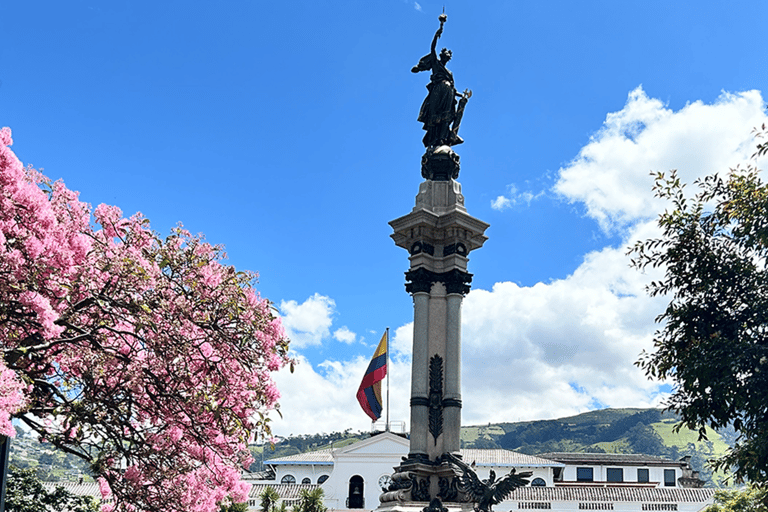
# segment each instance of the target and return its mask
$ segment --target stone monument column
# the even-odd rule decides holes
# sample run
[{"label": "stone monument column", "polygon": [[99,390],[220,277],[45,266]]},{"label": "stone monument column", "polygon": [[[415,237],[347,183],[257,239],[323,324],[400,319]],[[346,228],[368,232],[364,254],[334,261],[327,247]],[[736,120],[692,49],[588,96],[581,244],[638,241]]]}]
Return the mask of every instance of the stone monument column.
[{"label": "stone monument column", "polygon": [[[392,237],[397,245],[409,251],[410,268],[406,275],[406,290],[412,295],[414,303],[414,330],[410,405],[411,409],[411,441],[409,457],[414,460],[433,460],[445,453],[457,453],[460,449],[461,403],[461,305],[464,295],[469,291],[472,275],[467,272],[468,253],[482,246],[487,238],[483,233],[489,225],[467,214],[460,184],[453,179],[443,179],[433,173],[420,186],[415,206],[410,213],[391,222],[394,233]],[[450,159],[449,154],[456,155],[446,145],[434,152]]]},{"label": "stone monument column", "polygon": [[402,468],[422,475],[424,488],[417,501],[428,501],[440,494],[440,478],[450,474],[448,464],[441,468],[439,462],[445,453],[458,455],[460,448],[461,408],[461,308],[463,297],[469,292],[472,275],[466,270],[470,251],[481,247],[488,238],[483,234],[489,225],[469,215],[466,210],[460,184],[452,176],[458,176],[459,158],[448,145],[429,149],[422,162],[422,173],[427,179],[421,183],[413,210],[408,214],[390,222],[395,243],[409,251],[410,268],[406,274],[406,289],[412,296],[414,304],[414,326],[410,406],[411,411],[409,455]]},{"label": "stone monument column", "polygon": [[432,41],[430,53],[419,60],[411,72],[431,71],[428,94],[421,107],[418,119],[423,124],[425,153],[421,162],[421,173],[425,181],[420,184],[414,207],[410,213],[390,222],[395,243],[409,252],[410,267],[406,274],[406,291],[411,294],[414,305],[413,347],[410,404],[410,453],[396,469],[390,484],[380,498],[379,512],[469,512],[475,510],[490,512],[492,504],[499,503],[508,492],[528,482],[513,473],[499,480],[482,481],[460,457],[461,407],[461,307],[464,296],[469,292],[472,276],[467,270],[469,252],[481,247],[487,239],[484,233],[489,225],[468,214],[458,179],[461,158],[450,147],[464,143],[458,132],[471,91],[456,92],[452,73],[445,67],[453,55],[445,47],[437,56],[436,45],[448,17],[440,14],[440,26]]}]

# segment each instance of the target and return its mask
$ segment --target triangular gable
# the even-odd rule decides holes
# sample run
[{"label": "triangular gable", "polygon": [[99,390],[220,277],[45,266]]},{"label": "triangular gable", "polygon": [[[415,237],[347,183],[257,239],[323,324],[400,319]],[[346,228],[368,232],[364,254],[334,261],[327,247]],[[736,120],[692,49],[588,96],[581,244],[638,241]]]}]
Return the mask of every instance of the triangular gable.
[{"label": "triangular gable", "polygon": [[409,441],[401,436],[388,432],[383,433],[336,450],[334,454],[335,457],[347,455],[378,454],[382,455],[389,454],[393,454],[398,455],[407,454],[409,447]]}]

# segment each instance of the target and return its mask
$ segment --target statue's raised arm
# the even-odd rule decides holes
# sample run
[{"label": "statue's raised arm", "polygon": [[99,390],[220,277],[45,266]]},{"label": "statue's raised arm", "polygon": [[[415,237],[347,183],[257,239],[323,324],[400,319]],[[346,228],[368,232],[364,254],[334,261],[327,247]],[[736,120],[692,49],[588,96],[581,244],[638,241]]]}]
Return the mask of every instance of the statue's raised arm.
[{"label": "statue's raised arm", "polygon": [[436,53],[436,44],[443,31],[443,25],[445,20],[443,17],[446,15],[441,15],[440,26],[435,35],[432,41],[430,54],[426,55],[420,59],[419,63],[410,70],[414,73],[430,70],[433,66],[433,62],[438,60]]},{"label": "statue's raised arm", "polygon": [[[427,86],[428,94],[421,107],[418,120],[423,123],[423,128],[426,132],[423,141],[425,147],[450,146],[460,144],[464,141],[457,135],[464,108],[468,99],[472,95],[470,90],[460,94],[455,89],[453,76],[446,66],[452,56],[452,52],[444,47],[438,56],[436,52],[436,45],[443,32],[443,26],[448,17],[444,13],[439,16],[440,25],[432,41],[430,53],[419,60],[418,64],[410,70],[414,73],[431,70],[430,82]],[[457,108],[457,97],[461,98]]]}]

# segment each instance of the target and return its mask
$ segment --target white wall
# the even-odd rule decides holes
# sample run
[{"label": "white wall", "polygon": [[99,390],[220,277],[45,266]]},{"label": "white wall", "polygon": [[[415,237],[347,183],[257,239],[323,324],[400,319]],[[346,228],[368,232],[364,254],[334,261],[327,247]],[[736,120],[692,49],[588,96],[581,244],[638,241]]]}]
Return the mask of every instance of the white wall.
[{"label": "white wall", "polygon": [[659,467],[618,465],[602,465],[582,464],[568,465],[563,469],[563,482],[577,482],[577,468],[593,468],[593,481],[598,482],[607,482],[607,468],[623,468],[623,482],[637,482],[638,473],[637,468],[644,468],[649,470],[649,483],[655,483],[662,488],[664,485],[664,469],[671,469],[675,471],[675,486],[678,487],[677,479],[682,476],[682,469],[678,466]]}]

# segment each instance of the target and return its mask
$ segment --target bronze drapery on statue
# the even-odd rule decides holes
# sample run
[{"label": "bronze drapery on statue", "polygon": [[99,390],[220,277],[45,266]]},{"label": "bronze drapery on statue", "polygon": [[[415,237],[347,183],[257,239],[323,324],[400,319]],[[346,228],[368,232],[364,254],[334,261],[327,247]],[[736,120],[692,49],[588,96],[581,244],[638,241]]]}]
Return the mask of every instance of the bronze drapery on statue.
[{"label": "bronze drapery on statue", "polygon": [[455,88],[453,76],[446,66],[452,56],[452,52],[446,48],[442,48],[439,57],[436,53],[436,45],[443,32],[443,26],[448,17],[444,13],[439,16],[440,26],[433,39],[430,53],[420,59],[419,63],[410,70],[414,73],[431,70],[430,83],[426,86],[429,92],[422,105],[418,117],[418,121],[423,123],[423,128],[426,132],[423,141],[425,147],[450,146],[461,144],[463,140],[458,133],[465,106],[472,94],[470,90],[466,90],[462,93],[458,93]]}]

